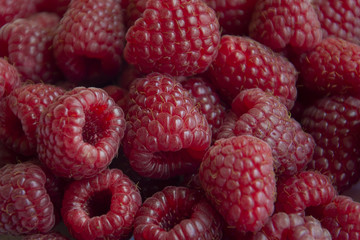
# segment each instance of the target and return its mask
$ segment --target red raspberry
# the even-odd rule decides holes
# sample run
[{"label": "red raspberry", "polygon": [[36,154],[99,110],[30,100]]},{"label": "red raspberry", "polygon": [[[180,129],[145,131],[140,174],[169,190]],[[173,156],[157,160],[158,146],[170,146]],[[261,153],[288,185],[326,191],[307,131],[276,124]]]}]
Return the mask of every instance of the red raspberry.
[{"label": "red raspberry", "polygon": [[337,193],[330,180],[327,176],[317,172],[311,171],[304,171],[292,176],[288,177],[278,180],[277,185],[277,195],[276,210],[280,212],[294,213],[306,211],[305,210],[307,207],[324,205],[330,202],[334,198]]},{"label": "red raspberry", "polygon": [[239,231],[258,231],[272,214],[274,210],[275,192],[275,176],[273,168],[273,164],[274,160],[270,146],[265,142],[252,136],[244,135],[243,136],[219,139],[209,148],[204,157],[200,167],[199,174],[201,184],[207,196],[215,207],[225,219],[228,224]]},{"label": "red raspberry", "polygon": [[20,76],[20,75],[16,68],[7,61],[6,59],[0,58],[0,99],[10,94],[9,93],[14,89],[19,87],[21,83]]},{"label": "red raspberry", "polygon": [[360,239],[360,203],[353,201],[350,197],[339,195],[333,199],[333,201],[323,207],[321,216],[318,216],[321,222],[323,227],[328,229],[332,236],[332,240],[343,240]]},{"label": "red raspberry", "polygon": [[257,1],[251,0],[204,0],[204,2],[208,4],[211,8],[213,8],[218,16],[220,25],[222,30],[222,34],[239,35],[248,35],[248,26],[250,22],[251,18],[256,2]]},{"label": "red raspberry", "polygon": [[15,89],[5,98],[0,103],[0,141],[9,148],[14,151],[25,156],[29,156],[36,155],[36,129],[39,123],[41,113],[58,97],[64,93],[62,89],[53,85],[37,83],[39,84],[30,84],[24,85]]},{"label": "red raspberry", "polygon": [[219,95],[215,92],[215,88],[209,83],[205,81],[205,79],[198,77],[194,77],[184,80],[186,81],[181,82],[183,87],[188,90],[190,94],[195,100],[195,104],[199,107],[200,111],[204,114],[209,124],[212,131],[212,136],[216,135],[222,123],[223,119],[225,115],[225,107],[220,101]]},{"label": "red raspberry", "polygon": [[204,115],[197,109],[188,91],[183,88],[180,83],[168,76],[157,73],[152,73],[145,77],[137,79],[131,86],[129,92],[129,102],[127,116],[127,131],[124,143],[124,151],[135,171],[144,177],[159,178],[164,179],[187,173],[193,173],[200,164],[202,156],[194,158],[189,155],[192,154],[205,151],[209,146],[211,142],[211,130]]},{"label": "red raspberry", "polygon": [[45,233],[51,230],[55,223],[54,207],[47,192],[45,187],[46,181],[46,176],[40,167],[31,162],[25,162],[27,163],[12,164],[8,164],[0,169],[0,232],[4,234],[10,234],[15,235],[39,233]]},{"label": "red raspberry", "polygon": [[179,187],[169,186],[156,193],[145,201],[137,213],[134,224],[134,236],[136,240],[152,240],[173,239],[184,240],[207,239],[218,240],[222,239],[222,234],[221,230],[222,224],[221,217],[216,211],[197,191],[184,187]]},{"label": "red raspberry", "polygon": [[23,237],[23,240],[67,240],[69,239],[57,232],[52,232],[50,233],[42,234],[38,234],[28,235]]},{"label": "red raspberry", "polygon": [[265,141],[270,145],[275,161],[274,165],[277,175],[291,175],[304,169],[312,158],[315,146],[315,142],[311,135],[303,131],[300,124],[289,116],[287,109],[284,105],[279,102],[277,98],[265,92],[258,88],[242,90],[232,103],[232,110],[234,114],[229,113],[219,131],[217,138],[224,138],[233,136],[248,135],[252,135]]},{"label": "red raspberry", "polygon": [[230,103],[241,90],[245,89],[258,87],[280,98],[281,102],[291,109],[296,98],[296,87],[297,73],[295,67],[285,58],[275,53],[270,49],[259,43],[247,37],[233,36],[227,35],[222,37],[218,56],[209,68],[208,74],[211,80],[220,93],[223,99]]},{"label": "red raspberry", "polygon": [[303,216],[296,214],[289,214],[282,212],[274,214],[271,218],[259,232],[255,234],[251,239],[254,240],[302,240],[306,239],[319,240],[332,240],[331,236],[328,230],[322,227],[320,221],[311,216]]},{"label": "red raspberry", "polygon": [[131,232],[135,216],[141,204],[141,197],[139,191],[134,183],[118,169],[108,169],[103,172],[93,177],[72,182],[66,190],[63,201],[63,205],[61,210],[64,222],[73,236],[78,240],[93,240],[98,239],[119,240],[128,239]]},{"label": "red raspberry", "polygon": [[338,38],[332,38],[332,37],[323,40],[319,45],[310,52],[302,54],[299,59],[299,64],[298,69],[300,70],[302,78],[302,82],[306,88],[315,91],[324,95],[335,94],[358,94],[360,90],[360,77],[357,73],[360,67],[359,63],[360,59],[360,46]]},{"label": "red raspberry", "polygon": [[31,0],[18,0],[14,1],[4,0],[0,0],[0,28],[5,24],[14,20],[18,18],[24,18],[29,16],[33,14],[37,11],[35,1]]},{"label": "red raspberry", "polygon": [[46,109],[41,116],[37,130],[37,152],[40,160],[56,175],[68,178],[79,179],[93,176],[108,167],[117,152],[125,130],[125,123],[124,114],[122,110],[105,91],[99,88],[93,88],[77,87],[72,90],[67,92],[50,105]]},{"label": "red raspberry", "polygon": [[306,109],[303,113],[301,122],[304,129],[313,136],[316,144],[312,161],[308,165],[308,169],[316,170],[330,177],[332,182],[339,192],[348,188],[359,180],[360,176],[360,159],[359,138],[358,134],[360,125],[359,121],[360,115],[360,99],[355,97],[335,96],[322,98]]},{"label": "red raspberry", "polygon": [[[8,57],[10,63],[12,63],[18,70],[21,75],[22,80],[25,81],[50,83],[59,80],[61,75],[55,63],[52,50],[53,32],[59,21],[59,17],[57,15],[50,13],[42,13],[27,19],[18,19],[3,26],[0,30],[0,45],[3,45],[0,49],[0,56]],[[44,21],[47,17],[48,19],[46,23]]]},{"label": "red raspberry", "polygon": [[321,25],[318,19],[315,11],[309,0],[260,0],[256,2],[255,7],[249,27],[249,35],[254,39],[264,44],[277,51],[284,49],[289,44],[294,50],[302,52],[307,51],[315,47],[322,39],[322,34]]},{"label": "red raspberry", "polygon": [[70,2],[68,9],[61,20],[59,25],[56,31],[53,43],[56,62],[67,78],[72,81],[79,83],[94,84],[98,84],[105,82],[114,77],[118,74],[122,61],[121,57],[124,45],[124,29],[122,17],[122,10],[118,0],[75,0]]},{"label": "red raspberry", "polygon": [[127,28],[130,28],[133,24],[134,26],[135,21],[143,15],[141,14],[145,11],[148,0],[130,0],[125,11],[125,21]]},{"label": "red raspberry", "polygon": [[206,71],[209,66],[216,56],[220,39],[219,23],[216,16],[215,12],[201,0],[181,0],[177,1],[163,0],[149,0],[141,18],[127,31],[126,38],[127,41],[124,52],[124,56],[128,63],[134,64],[142,73],[158,72],[170,74],[174,76],[189,76]]},{"label": "red raspberry", "polygon": [[360,1],[348,1],[326,0],[312,0],[312,4],[315,9],[323,31],[323,37],[325,38],[329,36],[335,36],[355,43],[360,44]]}]

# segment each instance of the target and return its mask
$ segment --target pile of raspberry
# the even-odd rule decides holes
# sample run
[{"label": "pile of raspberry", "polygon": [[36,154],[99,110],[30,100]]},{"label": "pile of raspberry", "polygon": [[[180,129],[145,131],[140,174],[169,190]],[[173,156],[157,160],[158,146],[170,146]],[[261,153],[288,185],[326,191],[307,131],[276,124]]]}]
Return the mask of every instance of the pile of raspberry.
[{"label": "pile of raspberry", "polygon": [[0,1],[0,238],[71,240],[200,240],[299,240],[303,239],[324,240],[332,239],[351,240],[360,239],[360,47],[360,1],[328,0],[35,0]]}]

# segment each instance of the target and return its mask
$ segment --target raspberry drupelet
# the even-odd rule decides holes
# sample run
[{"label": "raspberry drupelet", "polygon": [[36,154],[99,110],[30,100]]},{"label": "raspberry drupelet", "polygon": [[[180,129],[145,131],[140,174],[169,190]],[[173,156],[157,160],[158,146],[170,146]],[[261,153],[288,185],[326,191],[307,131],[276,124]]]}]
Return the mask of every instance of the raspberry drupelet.
[{"label": "raspberry drupelet", "polygon": [[282,103],[286,105],[288,109],[292,109],[297,94],[296,85],[297,77],[297,72],[294,66],[288,60],[274,52],[268,47],[247,37],[224,35],[221,39],[221,43],[219,48],[219,52],[216,58],[212,63],[207,74],[211,81],[218,90],[223,100],[230,104],[237,94],[242,90],[257,87],[278,97]]},{"label": "raspberry drupelet", "polygon": [[105,91],[99,88],[93,88],[77,87],[65,93],[54,102],[44,111],[40,118],[36,133],[37,137],[37,152],[40,160],[55,174],[62,177],[77,179],[93,176],[107,168],[117,153],[121,141],[124,135],[125,127],[125,121],[123,111]]},{"label": "raspberry drupelet", "polygon": [[75,0],[71,1],[66,12],[62,18],[56,31],[53,43],[56,62],[64,74],[67,79],[74,82],[93,86],[97,86],[116,77],[121,67],[122,61],[122,55],[124,44],[124,26],[121,6],[118,0]]},{"label": "raspberry drupelet", "polygon": [[72,182],[66,189],[61,210],[64,223],[68,228],[73,237],[79,240],[94,240],[98,239],[117,240],[122,240],[129,239],[131,234],[136,213],[141,205],[141,197],[136,185],[119,169],[108,169],[93,177]]},{"label": "raspberry drupelet", "polygon": [[124,52],[124,57],[128,63],[135,65],[140,71],[147,74],[153,72],[165,73],[174,76],[189,76],[204,72],[209,66],[216,56],[220,39],[220,27],[215,12],[201,0],[149,0],[146,5],[146,8],[141,17],[129,29],[126,34],[126,44]]},{"label": "raspberry drupelet", "polygon": [[127,156],[133,169],[141,175],[145,177],[164,179],[196,171],[200,164],[203,153],[210,145],[211,141],[211,129],[205,117],[197,108],[193,100],[188,91],[183,88],[180,83],[169,76],[158,73],[152,73],[143,78],[139,78],[132,83],[129,92],[129,103],[127,109],[127,126],[125,138],[123,142],[125,155]]},{"label": "raspberry drupelet", "polygon": [[207,151],[200,166],[199,175],[200,181],[207,197],[223,217],[228,225],[241,232],[245,232],[250,231],[255,232],[261,229],[263,225],[273,213],[274,207],[276,189],[275,180],[275,175],[273,167],[274,160],[270,146],[261,139],[247,135],[218,139]]},{"label": "raspberry drupelet", "polygon": [[134,223],[134,236],[136,240],[165,240],[169,239],[188,240],[208,239],[217,240],[222,240],[222,218],[205,198],[195,190],[184,187],[167,186],[163,190],[156,193],[144,201],[137,214]]},{"label": "raspberry drupelet", "polygon": [[40,167],[31,162],[25,162],[27,163],[8,164],[0,169],[0,233],[6,234],[17,235],[41,233],[45,233],[50,231],[54,227],[55,221],[54,207],[47,192],[45,187],[47,179],[45,174]]},{"label": "raspberry drupelet", "polygon": [[235,98],[232,103],[231,111],[227,113],[223,124],[218,131],[217,139],[235,136],[246,135],[251,135],[261,139],[268,143],[272,149],[275,160],[274,165],[275,171],[278,176],[283,175],[292,175],[305,169],[306,165],[312,160],[315,146],[315,142],[313,138],[310,134],[303,131],[299,122],[290,117],[287,109],[285,105],[279,102],[277,98],[270,94],[265,92],[258,88],[242,90]]},{"label": "raspberry drupelet", "polygon": [[6,97],[0,101],[0,140],[5,146],[19,154],[26,156],[32,156],[36,155],[36,129],[39,123],[40,116],[52,102],[56,100],[59,96],[63,94],[64,90],[54,85],[38,83],[39,84],[25,84],[15,89]]},{"label": "raspberry drupelet", "polygon": [[310,50],[316,46],[322,39],[322,31],[320,22],[310,0],[279,0],[275,1],[271,0],[260,0],[256,2],[255,7],[249,27],[249,34],[251,38],[264,44],[276,51],[283,50],[288,45],[296,51],[298,52],[302,52]]}]

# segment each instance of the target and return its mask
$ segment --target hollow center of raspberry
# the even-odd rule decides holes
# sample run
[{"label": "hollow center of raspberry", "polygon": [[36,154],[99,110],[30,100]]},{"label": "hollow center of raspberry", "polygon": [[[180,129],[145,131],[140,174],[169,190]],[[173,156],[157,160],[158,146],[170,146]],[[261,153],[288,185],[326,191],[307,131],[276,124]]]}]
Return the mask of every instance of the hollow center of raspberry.
[{"label": "hollow center of raspberry", "polygon": [[104,137],[108,124],[108,123],[104,118],[104,114],[100,106],[96,108],[86,112],[85,123],[85,125],[82,132],[83,141],[92,145],[96,145],[97,142]]},{"label": "hollow center of raspberry", "polygon": [[104,191],[95,192],[88,200],[86,205],[88,214],[90,218],[103,215],[109,212],[110,211],[111,199],[112,195],[110,190],[102,190]]},{"label": "hollow center of raspberry", "polygon": [[189,211],[183,211],[183,209],[179,210],[170,210],[162,219],[160,223],[160,227],[166,231],[170,231],[173,227],[180,223],[182,220],[187,219],[191,216],[190,215],[188,212]]}]

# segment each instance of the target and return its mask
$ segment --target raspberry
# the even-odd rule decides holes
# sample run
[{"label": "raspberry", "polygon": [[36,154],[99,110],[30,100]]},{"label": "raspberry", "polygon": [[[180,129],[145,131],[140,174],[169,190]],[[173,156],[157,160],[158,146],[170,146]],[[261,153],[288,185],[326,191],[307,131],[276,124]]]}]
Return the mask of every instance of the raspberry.
[{"label": "raspberry", "polygon": [[291,213],[303,212],[307,207],[314,206],[318,206],[326,204],[330,202],[334,198],[337,193],[330,180],[328,177],[320,173],[312,171],[304,171],[295,175],[282,179],[278,180],[277,185],[277,201],[275,206],[277,211]]},{"label": "raspberry", "polygon": [[221,218],[216,211],[197,191],[184,187],[180,187],[168,186],[147,199],[140,208],[135,219],[134,226],[134,235],[135,239],[140,240],[171,239],[187,240],[204,239],[209,239],[218,240],[222,239],[222,234],[221,229],[222,225]]},{"label": "raspberry", "polygon": [[29,0],[18,0],[14,1],[2,0],[0,2],[0,28],[7,23],[12,21],[18,18],[24,18],[29,16],[33,14],[37,11],[35,3],[35,1]]},{"label": "raspberry", "polygon": [[143,13],[142,17],[138,19],[134,25],[130,27],[126,34],[126,44],[124,52],[124,56],[127,62],[135,65],[143,73],[157,72],[170,74],[174,76],[189,76],[206,71],[209,66],[216,56],[220,39],[219,23],[217,19],[214,11],[201,0],[181,0],[177,1],[163,0],[149,0]]},{"label": "raspberry", "polygon": [[306,88],[307,88],[323,95],[336,94],[358,94],[360,90],[360,78],[357,73],[359,68],[360,54],[360,46],[338,38],[328,37],[330,38],[325,39],[310,52],[302,54],[299,59],[299,68],[302,78],[302,82]]},{"label": "raspberry", "polygon": [[296,98],[296,87],[297,73],[295,67],[287,60],[283,57],[275,53],[270,49],[259,43],[249,38],[245,37],[226,35],[222,37],[218,56],[209,68],[208,75],[224,100],[230,103],[241,90],[245,89],[258,87],[280,98],[281,102],[291,109]]},{"label": "raspberry", "polygon": [[360,239],[360,203],[353,201],[350,197],[339,195],[333,199],[333,201],[323,207],[322,214],[319,218],[321,222],[323,227],[328,229],[332,236],[332,239],[336,240],[340,240]]},{"label": "raspberry", "polygon": [[7,96],[14,89],[19,87],[21,83],[20,76],[20,75],[16,68],[9,63],[6,59],[0,58],[0,99]]},{"label": "raspberry", "polygon": [[322,39],[322,34],[321,25],[318,19],[315,11],[309,0],[279,0],[275,1],[271,0],[260,0],[256,2],[255,7],[249,27],[249,33],[250,37],[264,44],[277,51],[284,49],[289,44],[294,50],[302,52],[310,50],[316,46]]},{"label": "raspberry", "polygon": [[311,216],[303,216],[296,214],[289,214],[282,212],[280,212],[273,215],[263,228],[250,239],[255,240],[263,240],[267,239],[272,240],[284,240],[288,239],[295,240],[309,239],[318,240],[330,240],[332,239],[329,231],[322,227],[321,222]]},{"label": "raspberry", "polygon": [[208,198],[230,226],[240,231],[258,231],[272,214],[274,210],[275,192],[275,176],[273,168],[273,164],[274,160],[270,146],[265,142],[255,137],[247,135],[242,136],[219,139],[210,147],[206,153],[200,166],[199,175],[201,184]]},{"label": "raspberry", "polygon": [[359,136],[360,100],[359,98],[342,96],[333,96],[320,99],[307,108],[303,113],[301,123],[306,132],[310,133],[314,138],[316,145],[312,161],[307,166],[309,170],[313,169],[329,176],[336,189],[340,192],[348,188],[359,180],[360,176],[360,161]]},{"label": "raspberry", "polygon": [[225,106],[220,102],[220,98],[216,92],[214,87],[209,83],[205,81],[205,79],[198,77],[195,77],[184,80],[186,81],[181,82],[183,87],[188,90],[190,94],[195,100],[195,104],[199,106],[200,111],[204,114],[209,124],[212,131],[212,136],[216,135],[222,123],[225,113]]},{"label": "raspberry", "polygon": [[8,234],[17,235],[39,233],[45,233],[51,230],[55,223],[54,207],[47,192],[45,187],[46,181],[46,176],[40,167],[31,162],[25,162],[27,163],[12,164],[8,164],[0,169],[0,232]]},{"label": "raspberry", "polygon": [[24,85],[15,89],[5,98],[0,103],[0,141],[9,148],[14,151],[25,156],[31,156],[36,155],[36,129],[42,112],[44,112],[48,105],[52,103],[55,99],[64,93],[62,89],[53,85],[39,83],[37,84],[30,84]]},{"label": "raspberry", "polygon": [[312,4],[317,14],[320,23],[322,28],[323,36],[325,39],[329,36],[335,36],[343,39],[349,41],[360,44],[360,3],[357,1],[347,1],[325,0],[312,0]]},{"label": "raspberry", "polygon": [[[49,13],[42,13],[27,19],[18,19],[3,26],[0,30],[0,45],[3,45],[0,49],[0,56],[8,58],[9,62],[15,66],[21,75],[22,80],[25,81],[49,83],[54,82],[60,79],[61,74],[55,63],[52,50],[53,32],[58,23],[59,19],[57,15]],[[46,25],[44,21],[47,17],[48,19]]]},{"label": "raspberry", "polygon": [[67,240],[69,239],[59,233],[55,232],[51,232],[51,233],[42,234],[38,234],[28,235],[23,237],[23,240]]},{"label": "raspberry", "polygon": [[234,100],[232,104],[232,111],[234,114],[229,113],[219,131],[217,138],[245,135],[252,135],[265,141],[270,145],[275,161],[274,165],[277,175],[292,175],[304,169],[312,158],[315,146],[315,142],[311,135],[303,131],[300,124],[295,120],[290,118],[286,107],[278,101],[278,99],[258,88],[242,90]]},{"label": "raspberry", "polygon": [[69,7],[60,22],[53,41],[54,51],[56,62],[68,80],[78,83],[98,85],[109,80],[117,75],[121,66],[122,61],[121,57],[124,45],[124,30],[121,7],[118,0],[75,0],[70,2]]},{"label": "raspberry", "polygon": [[125,12],[125,21],[127,28],[130,28],[133,24],[134,26],[135,21],[143,15],[141,14],[145,11],[148,0],[131,0],[127,6]]},{"label": "raspberry", "polygon": [[124,141],[124,151],[129,160],[131,165],[134,170],[144,177],[159,178],[165,179],[187,173],[193,173],[200,164],[202,156],[195,157],[196,153],[203,152],[210,146],[211,140],[211,130],[204,115],[197,109],[188,91],[183,88],[180,83],[168,76],[157,73],[148,74],[145,78],[140,78],[133,82],[129,91],[129,101],[127,115],[127,132]]},{"label": "raspberry", "polygon": [[257,1],[249,0],[204,0],[204,2],[208,4],[211,8],[213,8],[218,16],[220,25],[222,30],[222,34],[237,35],[248,35],[248,26],[250,22],[251,18],[256,2]]},{"label": "raspberry", "polygon": [[93,176],[108,167],[117,152],[125,130],[125,123],[124,114],[122,110],[105,91],[99,88],[93,88],[77,87],[72,90],[67,92],[50,105],[46,109],[41,116],[37,130],[37,152],[40,160],[55,174],[62,177],[77,179]]},{"label": "raspberry", "polygon": [[134,219],[137,212],[141,204],[141,197],[139,191],[134,183],[118,169],[108,169],[103,172],[93,177],[72,182],[66,189],[61,210],[64,222],[70,232],[76,239],[81,240],[110,239],[108,240],[128,239],[131,232]]}]

